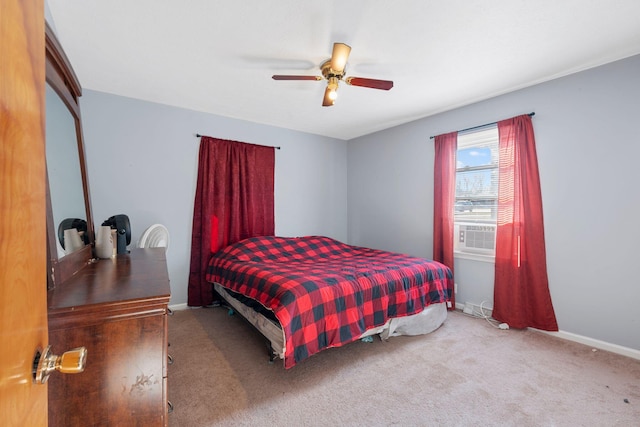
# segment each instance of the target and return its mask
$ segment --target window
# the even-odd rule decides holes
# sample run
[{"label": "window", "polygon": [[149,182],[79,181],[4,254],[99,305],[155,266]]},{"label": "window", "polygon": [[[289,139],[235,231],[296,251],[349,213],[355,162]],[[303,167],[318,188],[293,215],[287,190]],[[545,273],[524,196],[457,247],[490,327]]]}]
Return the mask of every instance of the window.
[{"label": "window", "polygon": [[496,124],[482,129],[459,134],[457,144],[456,189],[454,211],[454,251],[460,254],[475,254],[487,256],[495,256],[495,234],[497,219],[498,174],[498,130]]}]

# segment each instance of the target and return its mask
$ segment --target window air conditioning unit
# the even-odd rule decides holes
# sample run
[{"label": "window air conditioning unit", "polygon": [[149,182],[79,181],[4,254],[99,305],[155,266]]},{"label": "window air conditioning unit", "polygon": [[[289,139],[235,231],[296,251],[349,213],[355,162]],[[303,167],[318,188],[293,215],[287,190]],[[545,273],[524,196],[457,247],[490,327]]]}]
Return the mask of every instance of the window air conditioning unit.
[{"label": "window air conditioning unit", "polygon": [[465,252],[483,254],[493,255],[495,250],[495,239],[496,225],[470,224],[456,224],[456,248],[458,251]]}]

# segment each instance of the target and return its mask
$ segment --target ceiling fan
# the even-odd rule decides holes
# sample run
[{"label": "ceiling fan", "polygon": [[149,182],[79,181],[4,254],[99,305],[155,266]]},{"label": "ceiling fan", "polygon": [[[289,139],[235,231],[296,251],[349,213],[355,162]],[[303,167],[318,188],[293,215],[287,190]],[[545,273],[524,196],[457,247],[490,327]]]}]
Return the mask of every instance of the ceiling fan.
[{"label": "ceiling fan", "polygon": [[325,79],[328,81],[323,100],[322,107],[333,106],[337,96],[337,92],[339,81],[343,81],[350,85],[385,90],[390,90],[393,86],[393,81],[373,79],[357,77],[345,77],[345,71],[347,62],[351,49],[349,45],[342,43],[334,43],[331,58],[320,65],[322,76],[286,75],[272,75],[273,80],[313,80],[318,81]]}]

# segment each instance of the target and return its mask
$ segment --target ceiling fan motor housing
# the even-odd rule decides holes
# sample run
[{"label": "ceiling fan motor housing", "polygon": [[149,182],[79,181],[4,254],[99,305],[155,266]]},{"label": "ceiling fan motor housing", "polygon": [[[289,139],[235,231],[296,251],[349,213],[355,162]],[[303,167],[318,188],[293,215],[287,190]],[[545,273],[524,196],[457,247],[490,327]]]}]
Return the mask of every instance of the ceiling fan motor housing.
[{"label": "ceiling fan motor housing", "polygon": [[341,81],[345,74],[345,70],[339,71],[333,70],[331,67],[331,60],[329,59],[321,65],[321,72],[324,78],[328,80],[332,78],[336,78]]}]

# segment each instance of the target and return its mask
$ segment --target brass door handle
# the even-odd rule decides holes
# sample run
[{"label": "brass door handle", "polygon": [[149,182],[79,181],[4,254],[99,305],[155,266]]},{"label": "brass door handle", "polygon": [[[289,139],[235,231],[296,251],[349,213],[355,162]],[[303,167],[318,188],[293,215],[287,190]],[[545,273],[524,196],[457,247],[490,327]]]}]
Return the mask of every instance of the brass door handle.
[{"label": "brass door handle", "polygon": [[50,374],[56,370],[62,373],[73,374],[83,372],[85,368],[87,353],[86,347],[79,347],[68,351],[59,356],[52,354],[50,345],[43,352],[37,351],[34,359],[33,370],[34,382],[38,384],[45,384]]}]

